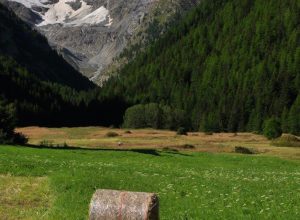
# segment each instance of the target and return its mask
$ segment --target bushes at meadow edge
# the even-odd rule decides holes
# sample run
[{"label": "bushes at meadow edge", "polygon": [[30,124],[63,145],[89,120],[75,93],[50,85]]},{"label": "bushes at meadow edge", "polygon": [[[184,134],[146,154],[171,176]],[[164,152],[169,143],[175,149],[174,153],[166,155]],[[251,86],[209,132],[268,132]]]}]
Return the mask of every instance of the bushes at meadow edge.
[{"label": "bushes at meadow edge", "polygon": [[1,100],[0,101],[0,143],[3,144],[13,144],[11,143],[20,144],[24,144],[28,142],[27,138],[23,135],[19,133],[15,133],[14,128],[15,130],[16,122],[16,113],[15,106],[12,104],[8,104]]},{"label": "bushes at meadow edge", "polygon": [[[187,116],[185,111],[177,109],[172,108],[168,106],[155,103],[151,103],[149,104],[141,104],[135,105],[127,109],[124,116],[124,120],[123,127],[128,128],[145,128],[162,129],[177,130],[189,128],[190,122]],[[275,118],[271,118],[264,121],[262,134],[269,139],[273,139],[277,138],[281,136],[283,132],[286,132],[286,123],[282,123],[279,119]],[[200,131],[209,132],[221,132],[216,128],[218,123],[213,117],[205,121],[204,126],[199,129]],[[296,118],[289,117],[287,123],[291,121],[295,123],[295,127],[298,122]],[[298,134],[295,131],[294,134]],[[297,127],[295,130],[297,131]]]},{"label": "bushes at meadow edge", "polygon": [[265,136],[269,139],[274,139],[280,137],[282,135],[282,131],[280,121],[276,119],[272,118],[267,120],[266,120],[263,131],[264,136]]},{"label": "bushes at meadow edge", "polygon": [[186,115],[185,117],[185,112],[179,109],[174,109],[168,106],[162,105],[155,103],[148,104],[139,104],[131,107],[127,109],[124,116],[124,120],[123,127],[130,128],[144,128],[165,129],[176,130],[180,127],[185,127],[188,123]]}]

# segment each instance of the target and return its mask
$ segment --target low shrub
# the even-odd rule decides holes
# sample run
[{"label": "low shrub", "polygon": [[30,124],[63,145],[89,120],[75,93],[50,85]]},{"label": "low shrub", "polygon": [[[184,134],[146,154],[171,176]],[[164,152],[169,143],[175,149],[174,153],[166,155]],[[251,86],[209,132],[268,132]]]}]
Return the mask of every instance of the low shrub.
[{"label": "low shrub", "polygon": [[113,132],[111,131],[107,133],[106,136],[107,137],[115,137],[119,136],[119,134],[115,132]]},{"label": "low shrub", "polygon": [[246,154],[256,154],[257,152],[252,148],[245,147],[241,146],[236,146],[235,149],[235,153]]},{"label": "low shrub", "polygon": [[28,138],[24,135],[20,133],[14,133],[8,136],[4,133],[0,131],[0,144],[11,144],[24,145],[28,143]]},{"label": "low shrub", "polygon": [[205,132],[205,135],[213,135],[213,132]]},{"label": "low shrub", "polygon": [[42,147],[53,147],[54,146],[53,143],[55,143],[51,140],[42,140],[39,145]]},{"label": "low shrub", "polygon": [[183,127],[180,127],[177,131],[177,135],[187,135],[187,129]]},{"label": "low shrub", "polygon": [[300,138],[294,135],[289,134],[285,134],[281,136],[282,137],[276,139],[272,141],[272,145],[280,147],[300,147]]},{"label": "low shrub", "polygon": [[190,144],[185,144],[181,146],[180,147],[180,148],[185,149],[195,149],[195,146]]},{"label": "low shrub", "polygon": [[13,141],[15,144],[24,145],[28,143],[28,139],[24,134],[20,133],[15,133],[13,139]]}]

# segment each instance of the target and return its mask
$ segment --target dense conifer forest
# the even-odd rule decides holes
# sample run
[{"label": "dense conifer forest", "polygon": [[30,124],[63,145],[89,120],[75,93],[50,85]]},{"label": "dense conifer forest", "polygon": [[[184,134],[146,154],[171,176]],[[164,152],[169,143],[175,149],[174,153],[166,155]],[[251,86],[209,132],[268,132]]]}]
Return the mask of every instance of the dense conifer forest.
[{"label": "dense conifer forest", "polygon": [[[96,86],[74,69],[61,57],[54,51],[49,46],[46,39],[16,17],[14,13],[10,11],[0,4],[0,99],[2,108],[8,111],[7,115],[15,115],[18,125],[70,126],[87,125],[104,125],[121,124],[125,107],[123,103],[115,98],[104,100],[99,96],[99,90]],[[10,112],[13,108],[15,113]],[[13,107],[4,107],[13,105]]]},{"label": "dense conifer forest", "polygon": [[284,132],[299,133],[300,129],[300,29],[300,5],[298,0],[281,1],[277,0],[218,0],[214,1],[204,0],[200,6],[186,16],[184,20],[174,27],[168,33],[127,65],[113,78],[107,82],[102,91],[102,95],[107,97],[122,96],[126,102],[133,104],[157,103],[166,106],[184,111],[187,123],[190,129],[194,130],[215,131],[262,131],[264,123],[268,118],[274,118],[280,121]]},{"label": "dense conifer forest", "polygon": [[[262,132],[266,121],[274,120],[279,123],[283,132],[300,133],[300,24],[300,5],[298,0],[281,1],[277,0],[266,1],[262,0],[220,0],[212,1],[204,0],[200,6],[191,11],[185,18],[179,21],[163,36],[143,51],[136,54],[134,58],[100,89],[95,86],[71,67],[55,52],[51,49],[44,38],[21,21],[11,12],[0,5],[0,92],[2,103],[14,104],[19,125],[27,125],[31,124],[52,126],[77,125],[123,125],[129,127],[148,127],[170,129],[182,127],[186,129],[217,132],[222,131],[255,131]],[[133,54],[130,50],[126,50],[126,54]]]}]

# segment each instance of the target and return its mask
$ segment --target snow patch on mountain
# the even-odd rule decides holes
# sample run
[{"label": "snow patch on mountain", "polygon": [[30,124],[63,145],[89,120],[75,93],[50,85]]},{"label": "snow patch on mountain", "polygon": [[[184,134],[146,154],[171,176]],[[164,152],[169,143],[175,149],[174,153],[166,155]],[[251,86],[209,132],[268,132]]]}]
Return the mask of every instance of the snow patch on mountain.
[{"label": "snow patch on mountain", "polygon": [[[49,0],[8,0],[23,4],[26,7],[31,9],[36,13],[40,15],[43,21],[36,26],[42,26],[56,24],[61,24],[65,26],[80,26],[88,24],[93,25],[99,24],[104,22],[104,26],[109,27],[112,23],[113,20],[109,14],[109,10],[102,6],[96,9],[89,5],[83,0],[60,0],[53,4],[49,3]],[[74,9],[71,7],[70,3],[74,3],[75,2],[79,2],[81,7]],[[35,10],[36,7],[40,7],[44,9],[39,11]]]},{"label": "snow patch on mountain", "polygon": [[[92,24],[92,25],[100,23],[106,21],[107,19],[110,20],[109,12],[105,7],[101,6],[101,7],[90,13],[86,13],[84,12],[80,13],[73,17],[79,18],[77,19],[68,24],[80,25],[87,24]],[[112,22],[108,22],[106,25],[110,26]],[[69,17],[72,18],[72,16]],[[110,25],[108,25],[109,23]]]},{"label": "snow patch on mountain", "polygon": [[47,0],[8,0],[10,1],[17,2],[22,4],[28,8],[32,8],[33,6],[37,6],[41,7],[45,5],[43,4],[47,2]]}]

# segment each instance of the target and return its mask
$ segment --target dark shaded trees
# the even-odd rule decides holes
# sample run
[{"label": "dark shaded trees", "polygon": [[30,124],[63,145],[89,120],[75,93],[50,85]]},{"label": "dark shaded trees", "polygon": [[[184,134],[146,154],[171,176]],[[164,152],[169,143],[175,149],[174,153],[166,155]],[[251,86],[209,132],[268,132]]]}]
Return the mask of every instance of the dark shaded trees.
[{"label": "dark shaded trees", "polygon": [[264,136],[265,136],[269,139],[273,139],[277,138],[281,136],[282,132],[280,121],[274,118],[273,118],[266,120],[266,121],[264,125],[263,132]]},{"label": "dark shaded trees", "polygon": [[15,108],[13,104],[6,104],[3,99],[4,98],[0,98],[0,142],[8,141],[8,140],[12,139],[12,138],[14,134],[14,130],[16,125],[16,121]]},{"label": "dark shaded trees", "polygon": [[16,110],[16,115],[18,126],[31,125],[56,126],[113,125],[120,125],[127,105],[124,101],[116,96],[112,97],[102,98],[98,88],[85,77],[75,70],[49,46],[46,39],[23,22],[12,12],[0,4],[0,96],[9,103],[13,103]]},{"label": "dark shaded trees", "polygon": [[28,140],[24,135],[15,132],[15,129],[17,121],[16,116],[16,112],[14,104],[9,104],[2,98],[4,97],[0,97],[0,144],[26,144]]}]

